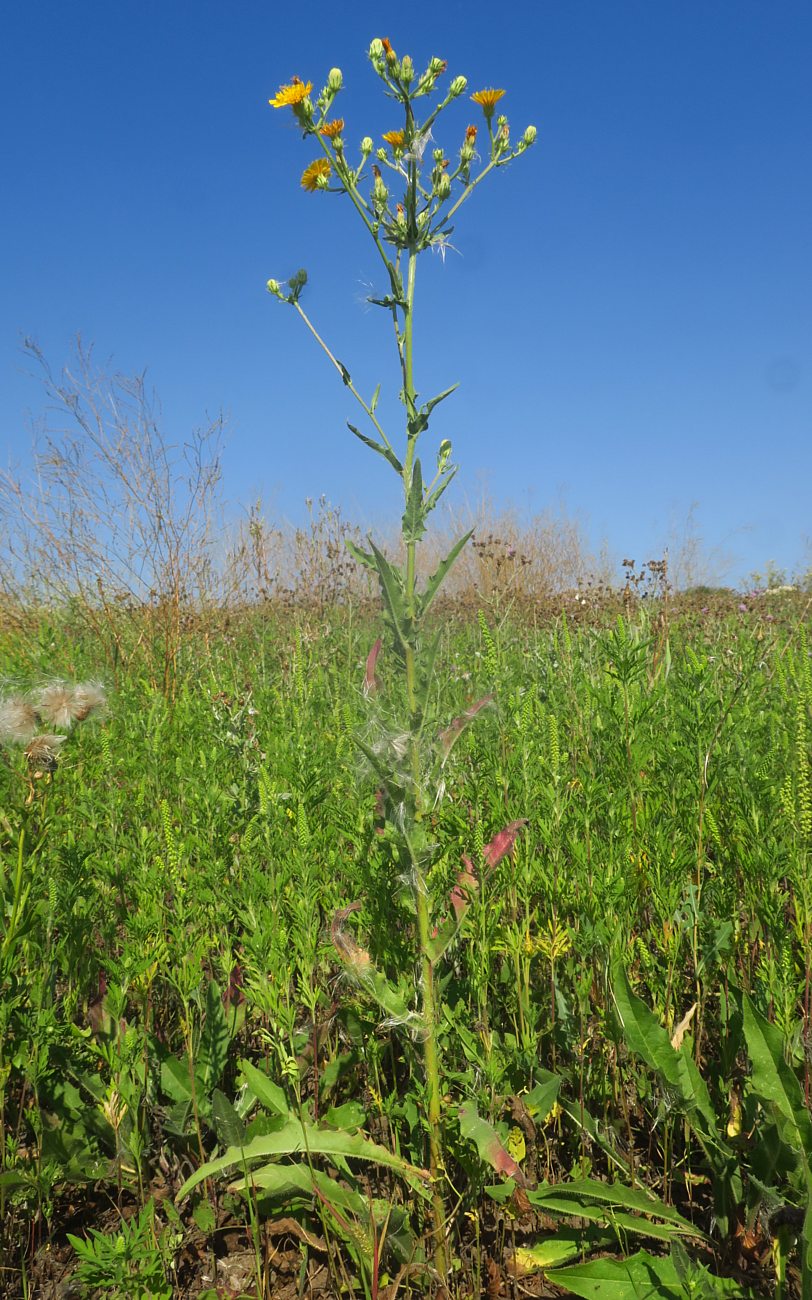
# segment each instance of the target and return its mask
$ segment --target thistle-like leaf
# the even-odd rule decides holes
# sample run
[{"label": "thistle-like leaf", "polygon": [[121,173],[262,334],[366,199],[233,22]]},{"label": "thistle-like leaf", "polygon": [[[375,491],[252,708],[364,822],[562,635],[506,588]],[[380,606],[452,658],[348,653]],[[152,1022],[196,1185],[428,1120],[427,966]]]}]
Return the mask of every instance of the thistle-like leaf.
[{"label": "thistle-like leaf", "polygon": [[402,534],[405,542],[417,542],[425,532],[422,470],[420,460],[416,459],[413,466],[411,481],[406,501],[406,506],[402,519]]},{"label": "thistle-like leaf", "polygon": [[431,605],[448,573],[463,549],[473,535],[474,530],[472,529],[457,541],[446,556],[440,563],[432,576],[428,580],[420,601],[421,614],[425,613]]},{"label": "thistle-like leaf", "polygon": [[403,471],[403,466],[392,448],[380,443],[364,434],[355,426],[347,421],[348,428],[359,440],[386,460],[395,470],[400,475]]}]

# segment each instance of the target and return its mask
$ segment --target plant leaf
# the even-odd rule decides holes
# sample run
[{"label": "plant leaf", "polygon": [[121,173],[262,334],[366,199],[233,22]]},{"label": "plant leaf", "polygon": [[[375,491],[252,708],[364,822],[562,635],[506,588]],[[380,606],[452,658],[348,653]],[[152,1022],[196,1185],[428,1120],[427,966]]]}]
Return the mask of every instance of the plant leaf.
[{"label": "plant leaf", "polygon": [[351,423],[347,421],[347,425],[351,432],[363,443],[385,459],[394,468],[398,474],[402,474],[403,467],[396,454],[392,448],[371,438],[364,434],[355,426]]},{"label": "plant leaf", "polygon": [[457,541],[446,556],[440,563],[434,573],[428,580],[421,598],[421,612],[425,613],[435,598],[445,578],[461,552],[474,533],[473,528]]},{"label": "plant leaf", "polygon": [[527,1183],[526,1177],[518,1164],[509,1154],[496,1131],[490,1123],[479,1115],[475,1103],[471,1102],[460,1107],[458,1114],[461,1135],[475,1144],[481,1159],[501,1174],[514,1179],[520,1186],[525,1187]]},{"label": "plant leaf", "polygon": [[780,1030],[761,1016],[747,996],[742,995],[743,1028],[752,1065],[751,1088],[775,1121],[782,1139],[800,1160],[801,1165],[808,1173],[812,1160],[812,1119],[807,1111],[798,1079],[784,1058],[784,1040]]},{"label": "plant leaf", "polygon": [[416,542],[425,534],[422,470],[420,460],[416,459],[413,466],[411,481],[408,491],[405,510],[402,519],[402,535],[405,542]]}]

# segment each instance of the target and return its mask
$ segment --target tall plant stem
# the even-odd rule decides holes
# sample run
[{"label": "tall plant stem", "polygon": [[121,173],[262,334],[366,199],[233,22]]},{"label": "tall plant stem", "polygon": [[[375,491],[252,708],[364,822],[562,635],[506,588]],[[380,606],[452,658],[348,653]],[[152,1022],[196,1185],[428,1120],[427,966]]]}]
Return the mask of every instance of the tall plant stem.
[{"label": "tall plant stem", "polygon": [[[405,655],[407,698],[409,715],[413,812],[416,833],[411,862],[417,921],[420,974],[421,1008],[424,1027],[423,1055],[427,1105],[426,1117],[429,1137],[429,1167],[432,1178],[432,1211],[435,1266],[443,1282],[449,1272],[445,1235],[445,1207],[442,1189],[443,1171],[441,1128],[441,1093],[433,962],[430,956],[430,923],[428,895],[421,856],[423,814],[421,784],[420,732],[421,724],[417,690],[418,611],[416,596],[416,538],[407,538],[406,545],[405,596],[410,629]],[[413,415],[416,398],[413,367],[413,339],[414,299],[417,251],[413,246],[409,251],[402,355],[403,359],[404,398],[409,418]],[[404,494],[407,498],[411,487],[416,439],[409,433],[403,473]],[[411,164],[411,180],[416,185],[415,167]]]}]

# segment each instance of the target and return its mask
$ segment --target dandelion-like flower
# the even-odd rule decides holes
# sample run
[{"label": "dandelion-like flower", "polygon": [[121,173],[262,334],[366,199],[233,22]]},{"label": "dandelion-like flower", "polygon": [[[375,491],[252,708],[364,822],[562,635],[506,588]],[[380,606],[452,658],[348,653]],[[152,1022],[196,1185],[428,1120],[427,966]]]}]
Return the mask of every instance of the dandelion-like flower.
[{"label": "dandelion-like flower", "polygon": [[309,192],[314,192],[319,188],[321,179],[327,180],[331,174],[332,169],[330,161],[326,158],[318,158],[308,165],[301,177],[301,187]]},{"label": "dandelion-like flower", "polygon": [[340,135],[343,130],[345,124],[343,119],[339,118],[324,124],[319,128],[319,133],[323,136],[331,140]]},{"label": "dandelion-like flower", "polygon": [[15,744],[26,744],[37,730],[37,717],[33,705],[23,697],[10,696],[0,700],[0,741]]},{"label": "dandelion-like flower", "polygon": [[471,95],[471,100],[481,106],[487,120],[491,119],[495,110],[496,105],[506,92],[502,89],[486,88]]},{"label": "dandelion-like flower", "polygon": [[467,126],[465,136],[466,141],[471,144],[475,143],[478,132],[478,127],[472,124]]},{"label": "dandelion-like flower", "polygon": [[405,132],[402,130],[393,130],[383,133],[382,138],[386,143],[390,145],[393,150],[402,150],[405,146]]},{"label": "dandelion-like flower", "polygon": [[312,91],[312,82],[305,83],[299,77],[292,77],[290,84],[281,86],[276,95],[268,101],[273,108],[291,107],[295,108],[303,102]]}]

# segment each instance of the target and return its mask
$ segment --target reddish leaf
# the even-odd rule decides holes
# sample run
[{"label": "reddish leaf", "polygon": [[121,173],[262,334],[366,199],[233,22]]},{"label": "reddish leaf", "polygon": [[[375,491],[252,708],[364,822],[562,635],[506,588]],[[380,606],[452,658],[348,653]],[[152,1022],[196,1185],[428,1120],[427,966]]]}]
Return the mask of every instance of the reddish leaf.
[{"label": "reddish leaf", "polygon": [[482,709],[493,702],[494,698],[493,694],[489,694],[473,704],[449,724],[444,730],[439,733],[439,738],[443,751],[443,757],[447,757],[460,734]]},{"label": "reddish leaf", "polygon": [[373,645],[368,655],[366,662],[364,682],[363,690],[365,695],[373,695],[377,690],[377,682],[375,674],[377,662],[382,646],[382,640],[379,636]]},{"label": "reddish leaf", "polygon": [[511,823],[498,833],[483,849],[483,858],[487,866],[492,869],[511,851],[518,833],[527,823],[527,819],[520,819]]}]

